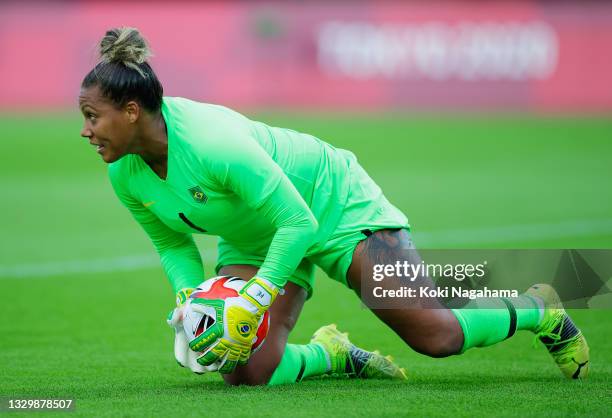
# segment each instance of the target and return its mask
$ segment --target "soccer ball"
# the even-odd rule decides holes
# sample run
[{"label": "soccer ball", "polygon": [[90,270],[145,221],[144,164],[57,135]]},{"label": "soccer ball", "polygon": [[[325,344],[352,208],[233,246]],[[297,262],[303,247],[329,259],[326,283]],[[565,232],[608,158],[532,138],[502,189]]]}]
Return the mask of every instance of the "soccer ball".
[{"label": "soccer ball", "polygon": [[[239,292],[247,282],[241,278],[232,276],[218,276],[209,279],[200,284],[189,296],[189,300],[202,299],[212,299],[223,300],[235,297],[239,297]],[[184,314],[183,323],[183,327],[189,341],[192,341],[210,328],[214,326],[216,322],[216,316],[213,308],[205,312],[198,312],[187,307]],[[252,345],[252,353],[256,352],[262,345],[266,337],[269,330],[270,315],[267,310],[259,321],[255,339]],[[225,335],[227,335],[227,324],[224,324],[225,330]]]}]

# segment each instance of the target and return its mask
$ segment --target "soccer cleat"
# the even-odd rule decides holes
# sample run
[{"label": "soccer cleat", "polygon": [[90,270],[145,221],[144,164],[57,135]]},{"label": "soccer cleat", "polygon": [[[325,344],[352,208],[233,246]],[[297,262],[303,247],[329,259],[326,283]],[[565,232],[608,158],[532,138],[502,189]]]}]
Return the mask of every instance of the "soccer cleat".
[{"label": "soccer cleat", "polygon": [[572,379],[583,379],[587,377],[589,370],[589,348],[583,334],[574,324],[563,307],[559,297],[555,290],[547,284],[536,284],[527,290],[525,294],[542,299],[545,306],[544,316],[539,326],[534,331],[537,337],[545,346],[565,376]]},{"label": "soccer cleat", "polygon": [[403,380],[407,379],[406,371],[395,364],[390,356],[382,356],[378,351],[370,352],[361,349],[357,347],[349,341],[347,333],[342,333],[337,329],[335,324],[320,327],[314,334],[310,342],[322,345],[330,356],[331,368],[330,374],[348,375],[349,377],[366,378],[398,379]]}]

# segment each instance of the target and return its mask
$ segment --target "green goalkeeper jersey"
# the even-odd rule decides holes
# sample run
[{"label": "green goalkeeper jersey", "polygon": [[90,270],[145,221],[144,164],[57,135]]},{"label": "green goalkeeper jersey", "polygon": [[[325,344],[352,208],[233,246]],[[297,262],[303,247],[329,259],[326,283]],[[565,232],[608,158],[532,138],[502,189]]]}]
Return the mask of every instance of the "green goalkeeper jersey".
[{"label": "green goalkeeper jersey", "polygon": [[250,120],[237,112],[221,106],[196,102],[181,98],[165,97],[161,110],[167,126],[168,142],[167,177],[162,180],[139,155],[129,154],[109,165],[109,177],[117,195],[150,237],[160,256],[162,265],[175,291],[187,287],[194,287],[204,279],[204,273],[200,256],[192,237],[193,232],[219,236],[244,253],[265,253],[266,257],[258,272],[260,276],[282,287],[304,257],[317,252],[335,228],[347,200],[349,171],[345,153],[312,136]]}]

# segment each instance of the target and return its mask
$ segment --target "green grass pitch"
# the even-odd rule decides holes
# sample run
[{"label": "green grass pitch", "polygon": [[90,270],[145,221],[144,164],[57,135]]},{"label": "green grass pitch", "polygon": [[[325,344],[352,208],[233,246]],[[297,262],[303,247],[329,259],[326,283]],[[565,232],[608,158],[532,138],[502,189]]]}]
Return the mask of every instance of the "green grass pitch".
[{"label": "green grass pitch", "polygon": [[[102,161],[86,141],[78,137],[81,121],[76,113],[47,115],[1,115],[0,166],[1,213],[0,288],[2,315],[0,322],[0,396],[16,398],[75,398],[77,410],[70,416],[232,416],[438,416],[609,416],[611,409],[612,348],[610,310],[576,311],[573,316],[591,343],[591,378],[583,382],[565,381],[542,346],[534,350],[530,333],[520,333],[505,343],[446,359],[432,359],[416,354],[373,317],[351,293],[319,273],[314,298],[308,302],[290,341],[304,343],[318,326],[335,321],[358,345],[391,354],[409,370],[409,382],[319,379],[280,387],[226,387],[217,375],[196,376],[174,364],[171,332],[163,321],[174,300],[148,240],[113,195]],[[256,116],[269,123],[311,133],[339,147],[351,149],[393,202],[410,216],[417,246],[433,248],[612,248],[612,119],[593,117],[560,118],[511,115],[450,116],[387,114],[367,116],[264,113]],[[207,274],[212,274],[215,254],[213,239],[199,239]]]}]

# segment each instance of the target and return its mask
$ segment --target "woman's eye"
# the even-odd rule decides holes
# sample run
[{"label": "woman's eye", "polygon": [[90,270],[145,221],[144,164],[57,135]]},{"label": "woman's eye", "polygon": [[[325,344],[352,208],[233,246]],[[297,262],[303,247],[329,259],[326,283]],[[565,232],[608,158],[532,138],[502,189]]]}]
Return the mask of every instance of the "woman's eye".
[{"label": "woman's eye", "polygon": [[91,120],[95,120],[96,116],[90,113],[88,113],[87,116],[87,118]]}]

